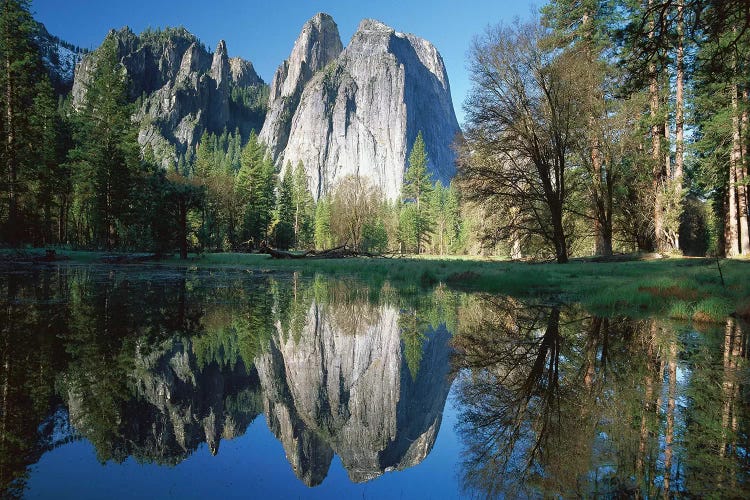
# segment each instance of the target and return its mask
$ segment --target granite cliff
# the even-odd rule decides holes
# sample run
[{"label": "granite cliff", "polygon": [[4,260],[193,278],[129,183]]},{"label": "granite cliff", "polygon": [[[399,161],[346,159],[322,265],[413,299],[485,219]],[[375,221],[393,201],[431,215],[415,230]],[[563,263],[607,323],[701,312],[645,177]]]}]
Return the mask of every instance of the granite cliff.
[{"label": "granite cliff", "polygon": [[[332,19],[318,15],[305,25],[288,60],[278,68],[272,89],[267,120],[260,137],[268,146],[278,166],[301,161],[305,167],[313,194],[316,198],[330,192],[340,179],[351,174],[369,177],[388,199],[399,197],[409,154],[418,133],[422,132],[430,160],[429,167],[434,179],[449,182],[455,171],[452,144],[459,129],[452,104],[447,74],[440,54],[430,42],[410,34],[400,33],[376,20],[363,20],[348,46],[334,58],[338,31]],[[304,56],[309,53],[320,53],[329,56],[316,59],[320,70],[308,78],[311,67]],[[300,92],[299,98],[285,98]],[[274,100],[274,91],[282,97]]]},{"label": "granite cliff", "polygon": [[[135,118],[139,125],[139,142],[144,149],[151,149],[164,168],[173,167],[182,156],[189,156],[203,133],[240,130],[245,139],[252,129],[260,132],[259,136],[279,168],[302,161],[305,167],[311,189],[316,199],[330,192],[341,179],[352,174],[370,178],[388,200],[398,198],[411,149],[419,132],[423,133],[433,179],[448,183],[455,172],[452,144],[459,130],[452,104],[447,74],[440,54],[430,42],[413,35],[398,32],[376,20],[364,19],[346,48],[342,45],[337,25],[329,15],[320,13],[305,23],[288,59],[279,66],[269,89],[248,61],[229,58],[225,41],[220,41],[212,55],[194,36],[181,27],[136,34],[127,28],[108,33],[116,42],[117,54],[127,73],[130,97],[136,104]],[[98,50],[85,55],[77,66],[72,88],[73,106],[81,105],[98,56]]]},{"label": "granite cliff", "polygon": [[277,160],[286,146],[289,136],[292,117],[299,104],[302,93],[306,85],[317,71],[321,70],[339,55],[343,49],[337,26],[331,16],[320,13],[305,23],[288,59],[279,66],[272,81],[269,94],[268,113],[262,130],[259,136],[260,140],[268,145],[270,154]]},{"label": "granite cliff", "polygon": [[[126,71],[130,97],[135,103],[135,119],[140,124],[138,140],[142,147],[149,147],[165,169],[174,166],[179,157],[195,146],[204,131],[220,133],[225,129],[232,131],[239,128],[245,137],[251,129],[260,130],[264,119],[267,87],[249,62],[238,58],[230,59],[224,40],[219,42],[214,53],[210,53],[197,38],[182,28],[171,28],[161,31],[147,31],[137,36],[128,27],[117,31],[111,31],[107,36],[114,38],[117,48],[117,55]],[[77,65],[72,90],[73,106],[82,104],[98,55],[97,50],[84,57]]]}]

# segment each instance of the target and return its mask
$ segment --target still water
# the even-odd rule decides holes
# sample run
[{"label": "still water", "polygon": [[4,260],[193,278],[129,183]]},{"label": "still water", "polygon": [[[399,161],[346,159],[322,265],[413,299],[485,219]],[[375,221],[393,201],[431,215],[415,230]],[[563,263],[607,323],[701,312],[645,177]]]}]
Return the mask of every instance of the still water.
[{"label": "still water", "polygon": [[574,305],[552,306],[495,295],[458,293],[442,287],[398,291],[387,284],[367,285],[345,278],[303,278],[296,274],[217,270],[58,265],[41,268],[4,269],[0,274],[0,496],[39,498],[247,497],[268,498],[374,498],[703,496],[746,497],[750,495],[748,348],[747,327],[729,318],[721,325],[684,325],[653,318],[598,317]]}]

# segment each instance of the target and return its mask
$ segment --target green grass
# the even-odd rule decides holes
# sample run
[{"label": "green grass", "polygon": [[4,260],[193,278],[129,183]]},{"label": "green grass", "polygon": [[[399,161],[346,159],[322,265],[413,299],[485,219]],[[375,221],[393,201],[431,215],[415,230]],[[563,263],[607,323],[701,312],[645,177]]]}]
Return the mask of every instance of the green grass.
[{"label": "green grass", "polygon": [[[663,314],[676,319],[692,319],[702,321],[721,321],[730,313],[746,306],[750,300],[750,261],[729,259],[720,261],[726,285],[722,285],[715,260],[678,258],[610,263],[577,262],[561,265],[552,263],[536,264],[474,258],[446,258],[434,257],[375,259],[360,258],[321,260],[275,260],[265,255],[228,253],[193,256],[185,262],[173,257],[157,264],[193,269],[230,267],[259,271],[294,271],[311,276],[318,274],[339,277],[354,277],[373,286],[381,286],[386,283],[402,292],[418,288],[431,288],[440,282],[456,290],[493,292],[557,303],[580,303],[593,313],[610,314]],[[105,254],[101,252],[62,251],[57,252],[77,262],[94,262]]]}]

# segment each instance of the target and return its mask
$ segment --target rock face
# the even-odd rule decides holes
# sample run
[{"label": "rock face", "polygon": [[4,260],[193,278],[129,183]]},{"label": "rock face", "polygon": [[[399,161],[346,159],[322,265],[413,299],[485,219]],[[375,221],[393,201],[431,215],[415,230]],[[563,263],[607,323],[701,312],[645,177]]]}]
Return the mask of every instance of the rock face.
[{"label": "rock face", "polygon": [[[369,177],[388,199],[395,199],[399,196],[410,151],[418,133],[422,132],[429,157],[429,167],[434,179],[448,182],[455,172],[454,155],[451,147],[459,128],[452,105],[449,82],[441,56],[431,43],[413,35],[400,33],[378,21],[368,19],[362,22],[347,48],[306,81],[297,105],[295,99],[273,98],[278,89],[272,86],[269,114],[261,137],[268,145],[277,163],[303,161],[315,198],[330,192],[342,177],[353,174]],[[303,29],[291,57],[277,71],[275,81],[284,79],[287,95],[293,95],[292,86],[296,90],[304,79],[297,78],[286,88],[287,75],[304,73],[294,65],[306,68],[295,54],[298,45],[305,46],[310,32]],[[278,131],[288,115],[290,121],[288,137]],[[281,117],[270,122],[272,116]]]},{"label": "rock face", "polygon": [[[225,42],[220,41],[213,55],[190,33],[180,28],[135,35],[129,28],[109,32],[117,46],[117,54],[127,73],[130,97],[136,102],[135,118],[140,123],[139,142],[143,147],[150,147],[165,168],[173,166],[179,157],[195,146],[204,131],[220,133],[226,128],[231,131],[238,127],[246,136],[253,129],[259,130],[264,120],[265,103],[261,103],[259,109],[244,109],[242,102],[233,100],[233,92],[253,91],[265,96],[265,85],[248,61],[229,59]],[[84,101],[86,88],[96,64],[98,52],[94,51],[83,58],[77,67],[72,92],[74,106],[80,106]]]},{"label": "rock face", "polygon": [[277,160],[286,146],[294,113],[298,106],[305,86],[316,72],[323,68],[338,56],[343,49],[337,26],[330,15],[320,13],[305,23],[289,57],[278,67],[271,84],[269,96],[269,112],[259,137],[267,145],[273,158]]},{"label": "rock face", "polygon": [[70,92],[73,85],[75,67],[87,51],[50,34],[42,23],[36,23],[36,31],[35,40],[39,48],[43,63],[47,69],[52,84],[55,91],[61,95],[65,95]]}]

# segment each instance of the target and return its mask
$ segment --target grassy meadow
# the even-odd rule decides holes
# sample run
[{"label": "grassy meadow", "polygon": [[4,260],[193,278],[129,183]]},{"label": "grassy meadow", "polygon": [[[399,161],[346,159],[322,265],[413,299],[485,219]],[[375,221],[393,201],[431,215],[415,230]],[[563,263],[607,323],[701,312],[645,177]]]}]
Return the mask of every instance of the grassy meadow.
[{"label": "grassy meadow", "polygon": [[[289,271],[311,276],[318,274],[340,278],[355,278],[375,287],[388,283],[400,291],[431,288],[440,284],[456,290],[499,293],[553,303],[579,303],[594,313],[639,315],[658,314],[676,319],[703,322],[721,322],[730,314],[750,315],[750,260],[726,259],[694,258],[672,258],[618,262],[601,262],[579,261],[561,265],[553,263],[523,263],[473,257],[448,257],[428,256],[393,258],[374,258],[275,260],[266,255],[227,253],[192,256],[186,261],[173,258],[138,265],[185,267],[188,271],[209,268],[234,268],[257,272]],[[108,255],[102,252],[58,251],[58,255],[79,263],[98,263]],[[11,253],[5,250],[6,259]],[[724,282],[719,272],[720,265]]]}]

